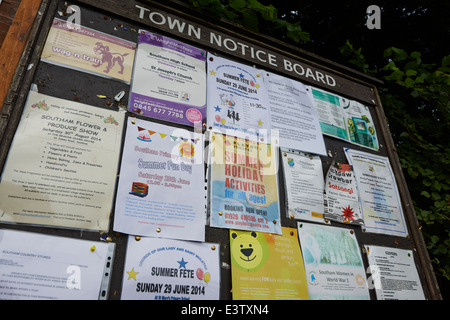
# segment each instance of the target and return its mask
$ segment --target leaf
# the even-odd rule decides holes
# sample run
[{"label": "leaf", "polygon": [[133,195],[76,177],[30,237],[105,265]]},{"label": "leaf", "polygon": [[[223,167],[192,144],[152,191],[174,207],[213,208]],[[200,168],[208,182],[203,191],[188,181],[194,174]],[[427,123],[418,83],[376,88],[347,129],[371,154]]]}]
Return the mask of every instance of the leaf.
[{"label": "leaf", "polygon": [[244,8],[246,5],[246,1],[244,0],[232,0],[229,4],[230,7],[236,10],[238,10]]},{"label": "leaf", "polygon": [[430,198],[432,196],[426,191],[422,191],[421,194],[422,195],[426,197],[426,198]]}]

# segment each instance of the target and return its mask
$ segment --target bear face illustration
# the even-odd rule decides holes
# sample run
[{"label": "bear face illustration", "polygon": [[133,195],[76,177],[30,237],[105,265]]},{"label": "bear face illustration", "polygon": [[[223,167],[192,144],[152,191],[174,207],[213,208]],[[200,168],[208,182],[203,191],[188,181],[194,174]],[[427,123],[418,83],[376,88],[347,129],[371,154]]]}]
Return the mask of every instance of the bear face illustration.
[{"label": "bear face illustration", "polygon": [[263,266],[268,256],[268,247],[264,235],[253,232],[244,232],[232,231],[230,242],[231,257],[234,263],[243,270],[250,271],[255,271]]}]

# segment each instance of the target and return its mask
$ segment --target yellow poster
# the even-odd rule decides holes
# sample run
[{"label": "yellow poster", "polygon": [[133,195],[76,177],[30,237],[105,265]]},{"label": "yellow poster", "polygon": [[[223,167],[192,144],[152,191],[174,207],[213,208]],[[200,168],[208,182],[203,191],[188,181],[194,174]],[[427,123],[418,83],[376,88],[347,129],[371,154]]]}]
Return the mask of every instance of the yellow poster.
[{"label": "yellow poster", "polygon": [[42,61],[109,78],[114,78],[130,84],[133,66],[134,56],[136,45],[132,42],[104,33],[82,26],[68,26],[66,21],[55,18],[50,29],[41,57]]},{"label": "yellow poster", "polygon": [[305,271],[296,229],[282,227],[282,235],[271,234],[258,232],[230,230],[230,246],[233,300],[308,300],[308,292]]}]

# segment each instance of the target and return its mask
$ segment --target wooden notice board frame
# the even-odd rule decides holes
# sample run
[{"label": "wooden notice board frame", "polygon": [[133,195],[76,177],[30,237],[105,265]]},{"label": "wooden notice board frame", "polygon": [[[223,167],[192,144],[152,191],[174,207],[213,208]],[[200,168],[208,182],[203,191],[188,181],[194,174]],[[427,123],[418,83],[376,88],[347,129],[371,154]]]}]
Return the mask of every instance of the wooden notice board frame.
[{"label": "wooden notice board frame", "polygon": [[[388,157],[398,186],[408,231],[407,238],[362,232],[359,227],[354,229],[361,249],[368,244],[413,250],[415,260],[426,299],[441,299],[439,290],[408,190],[396,150],[386,120],[377,89],[380,81],[335,63],[263,35],[245,31],[237,26],[221,21],[210,22],[198,13],[175,1],[165,4],[155,1],[81,0],[69,2],[81,8],[81,24],[88,27],[132,41],[136,41],[137,29],[143,28],[155,33],[168,36],[222,56],[297,80],[307,85],[311,85],[362,103],[368,106],[375,124],[380,144],[378,152],[351,144],[352,148]],[[0,167],[2,171],[30,88],[35,84],[39,92],[60,98],[73,100],[75,95],[80,102],[104,108],[110,108],[105,101],[94,97],[99,93],[112,97],[122,90],[126,92],[123,102],[128,100],[129,85],[108,79],[99,79],[92,75],[41,62],[40,57],[53,18],[68,19],[65,1],[42,0],[28,33],[28,37],[1,107],[0,130]],[[232,289],[230,272],[229,235],[228,230],[206,226],[206,241],[221,243],[221,282],[220,297],[224,300],[232,299]],[[114,233],[111,226],[109,234],[116,247],[113,269],[110,281],[109,299],[120,299],[127,235]],[[98,240],[100,233],[23,225],[0,223],[0,228],[21,230],[81,239]],[[326,147],[332,157],[321,156],[324,173],[333,161],[347,163],[343,148],[350,145],[344,141],[324,136]],[[281,213],[282,226],[296,228],[297,221],[287,218]],[[280,203],[284,203],[284,186],[279,183]],[[170,22],[175,20],[185,24],[184,29]],[[363,254],[364,263],[367,268],[367,256]],[[374,292],[370,292],[372,300],[376,298]],[[283,179],[281,171],[279,179]]]}]

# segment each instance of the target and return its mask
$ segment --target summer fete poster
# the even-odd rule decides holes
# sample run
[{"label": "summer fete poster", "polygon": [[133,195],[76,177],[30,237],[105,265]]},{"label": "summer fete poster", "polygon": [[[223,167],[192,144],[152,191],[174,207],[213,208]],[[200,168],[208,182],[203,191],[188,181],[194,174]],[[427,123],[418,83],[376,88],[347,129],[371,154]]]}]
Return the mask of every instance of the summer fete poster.
[{"label": "summer fete poster", "polygon": [[371,272],[371,276],[376,294],[378,300],[424,300],[425,298],[422,288],[418,272],[414,262],[413,251],[394,248],[366,245],[365,250],[367,254]]},{"label": "summer fete poster", "polygon": [[365,274],[365,271],[358,244],[355,236],[353,230],[323,225],[317,225],[309,223],[298,222],[298,232],[305,266],[309,295],[310,300],[370,300],[369,292]]},{"label": "summer fete poster", "polygon": [[0,300],[53,300],[57,299],[66,300],[96,300],[101,298],[103,288],[107,287],[103,283],[107,263],[114,258],[114,244],[95,241],[82,240],[62,237],[58,237],[33,233],[0,229]]},{"label": "summer fete poster", "polygon": [[270,108],[268,102],[267,92],[264,81],[264,71],[226,59],[208,53],[207,66],[207,101],[208,107],[207,122],[207,126],[210,130],[262,142],[270,142]]},{"label": "summer fete poster", "polygon": [[218,300],[220,284],[219,245],[214,243],[184,241],[168,239],[158,239],[142,237],[139,241],[130,236],[128,241],[123,278],[121,299],[126,300]]},{"label": "summer fete poster", "polygon": [[281,234],[280,208],[279,203],[277,177],[277,160],[274,155],[276,153],[273,146],[266,144],[212,132],[210,168],[210,225],[214,227],[258,231]]},{"label": "summer fete poster", "polygon": [[52,97],[34,92],[30,92],[5,165],[0,185],[0,222],[6,222],[92,230],[109,230],[109,218],[112,207],[121,142],[124,114],[118,112]]},{"label": "summer fete poster", "polygon": [[268,92],[268,100],[270,105],[271,121],[271,132],[272,138],[278,137],[280,147],[294,149],[316,154],[326,155],[326,151],[322,133],[313,100],[311,89],[299,82],[273,73],[268,73],[264,79]]},{"label": "summer fete poster", "polygon": [[184,43],[143,30],[139,30],[139,37],[134,66],[129,104],[129,110],[142,115],[163,120],[191,126],[197,126],[201,127],[206,115],[206,52]]},{"label": "summer fete poster", "polygon": [[406,237],[407,233],[400,197],[393,172],[387,157],[380,156],[348,148],[344,148],[345,153],[349,164],[353,166],[359,193],[360,203],[364,221],[364,230],[368,232],[379,233]]},{"label": "summer fete poster", "polygon": [[206,217],[205,208],[204,172],[203,155],[203,135],[194,133],[185,129],[176,128],[131,117],[128,119],[115,207],[114,230],[125,233],[137,235],[191,240],[204,241]]},{"label": "summer fete poster", "polygon": [[41,57],[42,61],[93,74],[100,76],[120,80],[130,84],[136,45],[132,42],[82,26],[71,25],[65,21],[55,18],[50,29]]},{"label": "summer fete poster", "polygon": [[302,152],[281,148],[283,173],[284,173],[285,186],[287,203],[287,216],[292,218],[316,222],[325,223],[323,218],[324,210],[324,197],[323,193],[324,187],[322,164],[320,157],[318,156],[306,154]]},{"label": "summer fete poster", "polygon": [[298,241],[297,229],[282,227],[282,235],[246,231],[230,230],[230,247],[233,300],[308,300],[308,293],[304,265]]}]

